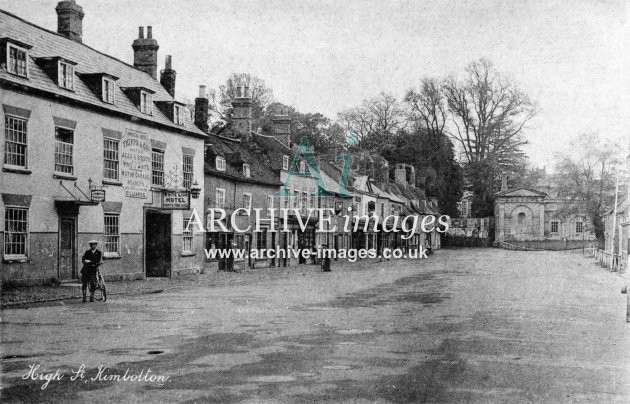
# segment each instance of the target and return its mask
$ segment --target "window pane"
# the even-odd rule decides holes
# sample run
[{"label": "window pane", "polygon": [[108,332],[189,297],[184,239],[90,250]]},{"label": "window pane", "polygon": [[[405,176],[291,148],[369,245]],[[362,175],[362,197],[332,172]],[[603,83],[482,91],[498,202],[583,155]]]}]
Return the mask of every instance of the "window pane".
[{"label": "window pane", "polygon": [[22,119],[17,118],[10,116],[5,116],[5,164],[10,165],[18,166],[26,168],[27,164],[27,121]]},{"label": "window pane", "polygon": [[22,50],[8,44],[9,48],[9,52],[8,71],[17,75],[25,77],[27,76],[27,64],[26,51]]},{"label": "window pane", "polygon": [[192,187],[193,171],[193,156],[189,155],[183,155],[183,187],[189,189]]},{"label": "window pane", "polygon": [[106,102],[110,103],[114,103],[114,81],[107,79],[103,79],[103,100]]},{"label": "window pane", "polygon": [[104,225],[105,233],[104,231],[105,240],[104,244],[105,252],[118,253],[119,251],[119,214],[104,214]]},{"label": "window pane", "polygon": [[152,152],[152,184],[158,186],[164,186],[164,151],[153,149]]},{"label": "window pane", "polygon": [[28,209],[22,208],[6,207],[5,212],[4,245],[4,255],[8,256],[12,255],[25,256],[27,255],[28,238]]},{"label": "window pane", "polygon": [[68,89],[73,89],[73,66],[63,62],[59,62],[58,77],[59,86]]},{"label": "window pane", "polygon": [[225,203],[225,190],[221,189],[216,189],[215,198],[215,202],[217,207],[222,207]]},{"label": "window pane", "polygon": [[117,140],[104,138],[104,178],[109,179],[118,180],[119,156],[119,141]]},{"label": "window pane", "polygon": [[56,140],[55,145],[55,171],[64,173],[73,174],[73,139],[74,131],[69,129],[55,127],[55,136]]}]

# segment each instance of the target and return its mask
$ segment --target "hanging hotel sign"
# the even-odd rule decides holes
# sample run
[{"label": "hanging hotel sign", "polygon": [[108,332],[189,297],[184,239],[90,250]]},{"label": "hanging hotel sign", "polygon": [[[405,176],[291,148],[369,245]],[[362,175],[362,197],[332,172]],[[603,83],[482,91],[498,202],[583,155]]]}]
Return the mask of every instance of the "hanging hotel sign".
[{"label": "hanging hotel sign", "polygon": [[124,134],[120,142],[121,146],[120,154],[121,168],[121,180],[126,197],[143,199],[147,199],[151,186],[151,150],[151,143],[146,134],[127,129]]},{"label": "hanging hotel sign", "polygon": [[190,210],[190,191],[167,191],[165,190],[162,194],[162,209],[179,210]]},{"label": "hanging hotel sign", "polygon": [[90,192],[90,198],[92,202],[100,203],[105,201],[105,190],[103,189],[92,189]]}]

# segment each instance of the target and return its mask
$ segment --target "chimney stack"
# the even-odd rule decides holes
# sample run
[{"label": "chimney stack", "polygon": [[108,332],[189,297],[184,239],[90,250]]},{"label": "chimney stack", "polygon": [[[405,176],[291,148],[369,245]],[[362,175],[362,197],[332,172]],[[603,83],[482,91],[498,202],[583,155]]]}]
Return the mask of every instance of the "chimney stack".
[{"label": "chimney stack", "polygon": [[74,0],[65,0],[59,2],[55,8],[58,18],[58,27],[57,32],[76,42],[82,43],[82,20],[84,16],[84,13],[81,6],[77,5]]},{"label": "chimney stack", "polygon": [[171,63],[172,61],[171,55],[167,55],[165,62],[165,68],[161,72],[160,83],[173,98],[175,97],[175,89],[176,75],[176,71],[172,69]]},{"label": "chimney stack", "polygon": [[196,126],[205,133],[207,133],[209,129],[208,120],[208,111],[209,101],[206,95],[206,85],[199,85],[199,94],[195,101],[195,119],[194,121]]},{"label": "chimney stack", "polygon": [[405,164],[397,164],[395,169],[394,172],[395,182],[401,185],[407,189],[407,185],[406,170]]},{"label": "chimney stack", "polygon": [[152,27],[147,25],[147,38],[144,38],[144,32],[143,27],[139,27],[139,37],[133,41],[132,47],[134,51],[134,67],[151,75],[155,79],[157,79],[157,54],[159,47],[157,41],[152,38]]},{"label": "chimney stack", "polygon": [[246,140],[250,139],[252,126],[252,102],[248,86],[243,86],[237,85],[236,90],[236,97],[232,103],[233,110],[232,113],[232,120],[233,128],[240,137]]},{"label": "chimney stack", "polygon": [[272,115],[272,132],[274,137],[281,143],[290,148],[290,131],[291,119],[286,109],[282,109],[279,113]]},{"label": "chimney stack", "polygon": [[508,187],[507,183],[508,179],[508,174],[507,172],[503,172],[501,176],[501,191],[507,191]]},{"label": "chimney stack", "polygon": [[409,178],[408,176],[409,187],[413,189],[414,188],[416,187],[416,178],[415,167],[412,165],[408,165],[409,169]]}]

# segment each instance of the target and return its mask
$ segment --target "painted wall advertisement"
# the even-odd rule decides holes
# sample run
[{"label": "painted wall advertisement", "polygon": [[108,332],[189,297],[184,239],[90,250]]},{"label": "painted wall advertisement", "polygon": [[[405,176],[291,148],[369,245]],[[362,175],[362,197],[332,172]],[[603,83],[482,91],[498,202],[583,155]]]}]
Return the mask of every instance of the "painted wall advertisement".
[{"label": "painted wall advertisement", "polygon": [[126,197],[134,198],[147,199],[151,186],[151,143],[146,134],[128,129],[127,128],[121,140],[120,160],[121,162],[121,181]]}]

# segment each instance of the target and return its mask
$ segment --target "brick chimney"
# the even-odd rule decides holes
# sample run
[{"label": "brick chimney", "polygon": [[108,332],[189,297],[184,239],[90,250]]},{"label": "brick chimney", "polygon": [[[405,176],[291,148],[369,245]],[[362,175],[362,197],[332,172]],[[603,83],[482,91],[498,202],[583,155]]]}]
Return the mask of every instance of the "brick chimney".
[{"label": "brick chimney", "polygon": [[147,25],[147,38],[144,38],[144,28],[139,26],[139,37],[133,41],[132,47],[134,51],[134,67],[151,75],[155,79],[157,79],[157,54],[159,47],[157,41],[152,38],[152,27]]},{"label": "brick chimney", "polygon": [[84,16],[84,13],[81,6],[77,5],[74,0],[65,0],[59,2],[55,8],[58,18],[58,27],[57,32],[76,42],[82,43],[82,20]]},{"label": "brick chimney", "polygon": [[233,128],[238,135],[245,140],[249,139],[251,135],[252,119],[252,101],[249,86],[236,86],[236,96],[232,103],[233,108],[232,115],[232,120]]},{"label": "brick chimney", "polygon": [[508,189],[508,183],[507,185],[508,178],[508,174],[507,172],[503,172],[501,175],[501,191],[507,191]]},{"label": "brick chimney", "polygon": [[408,179],[410,189],[411,188],[415,188],[416,186],[416,178],[415,167],[412,165],[408,165],[409,170],[409,174]]},{"label": "brick chimney", "polygon": [[199,92],[198,96],[195,100],[195,117],[194,121],[196,126],[201,130],[206,133],[207,133],[209,129],[208,120],[208,113],[209,101],[206,95],[206,85],[199,85]]},{"label": "brick chimney", "polygon": [[171,55],[167,55],[165,62],[165,68],[161,72],[160,79],[160,83],[173,98],[175,97],[175,89],[176,75],[176,71],[172,69],[171,63],[172,61]]},{"label": "brick chimney", "polygon": [[407,188],[408,183],[407,185],[406,165],[404,164],[397,164],[394,173],[395,182],[401,185],[406,188]]},{"label": "brick chimney", "polygon": [[279,141],[286,146],[290,148],[290,131],[291,119],[286,109],[282,109],[279,113],[272,115],[272,128],[273,136]]}]

